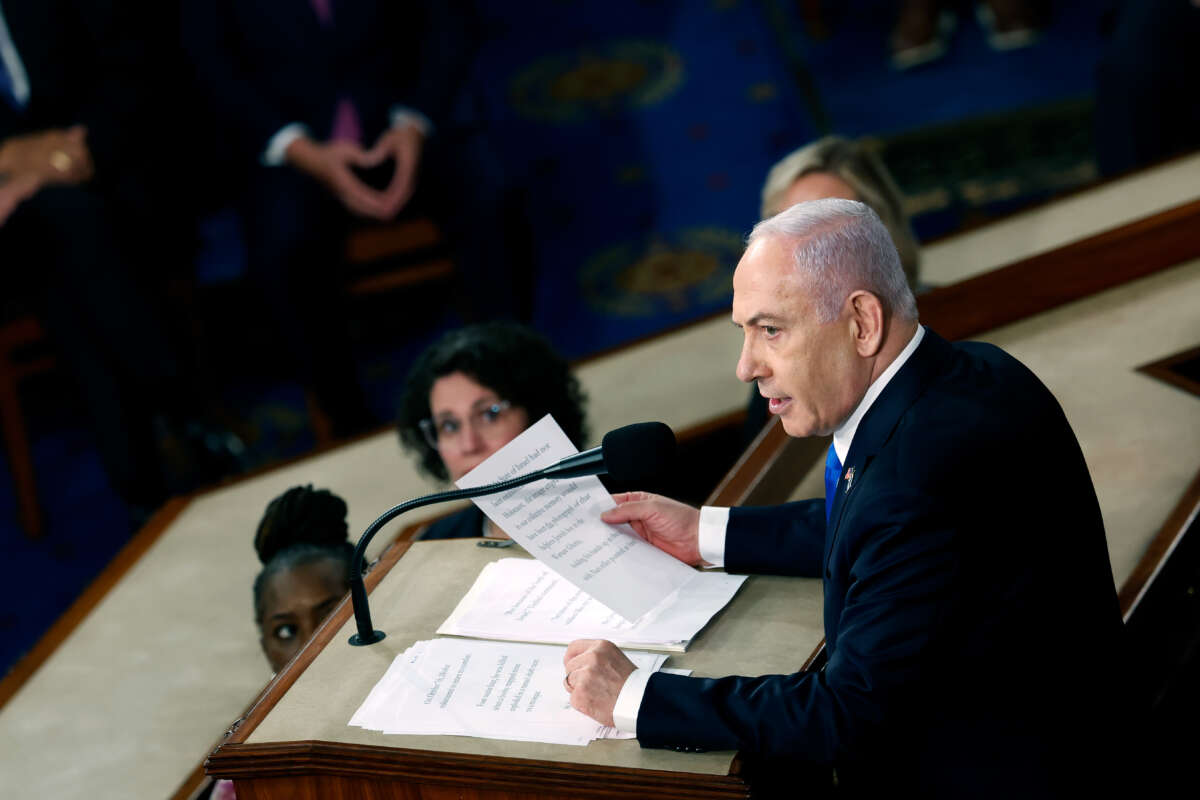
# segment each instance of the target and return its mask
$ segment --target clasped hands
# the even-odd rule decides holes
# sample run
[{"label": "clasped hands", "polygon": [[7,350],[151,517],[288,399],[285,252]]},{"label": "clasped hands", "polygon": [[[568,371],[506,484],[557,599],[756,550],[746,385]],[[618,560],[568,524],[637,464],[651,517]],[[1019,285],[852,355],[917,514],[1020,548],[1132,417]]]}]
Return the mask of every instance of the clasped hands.
[{"label": "clasped hands", "polygon": [[2,226],[20,204],[48,185],[72,185],[85,182],[92,177],[94,168],[91,154],[87,144],[87,129],[80,124],[66,129],[51,129],[12,137],[0,143],[0,226]]},{"label": "clasped hands", "polygon": [[[564,685],[569,694],[571,706],[606,726],[614,726],[613,709],[622,688],[635,666],[613,643],[605,640],[582,639],[570,643],[564,657]],[[692,566],[702,565],[698,542],[699,511],[682,503],[645,492],[631,492],[613,496],[618,506],[602,514],[601,519],[608,524],[629,524],[640,538]]]},{"label": "clasped hands", "polygon": [[[369,150],[355,142],[340,140],[317,142],[307,137],[301,137],[287,146],[286,157],[288,161],[320,182],[351,212],[361,216],[382,221],[394,218],[411,198],[416,186],[417,170],[423,148],[424,136],[415,124],[402,124],[386,130]],[[370,169],[386,162],[390,158],[394,160],[395,168],[389,184],[382,190],[373,188],[362,181],[353,168]]]}]

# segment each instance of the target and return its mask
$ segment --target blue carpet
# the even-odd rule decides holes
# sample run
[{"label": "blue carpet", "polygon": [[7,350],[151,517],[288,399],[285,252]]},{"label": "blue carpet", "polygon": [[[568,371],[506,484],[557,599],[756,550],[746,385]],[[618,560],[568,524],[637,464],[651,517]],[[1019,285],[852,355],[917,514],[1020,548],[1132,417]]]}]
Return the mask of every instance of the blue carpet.
[{"label": "blue carpet", "polygon": [[[1001,135],[1008,115],[1090,96],[1098,49],[1096,4],[1081,0],[1056,0],[1054,21],[1043,42],[1022,52],[990,52],[973,18],[965,18],[945,60],[907,73],[891,72],[884,57],[892,3],[878,0],[825,3],[833,33],[827,40],[814,40],[793,15],[797,4],[776,0],[582,3],[542,0],[516,3],[483,1],[485,34],[476,77],[498,147],[518,182],[528,188],[539,278],[534,323],[570,357],[583,356],[728,307],[731,274],[744,236],[756,218],[760,182],[773,160],[821,133],[872,134],[894,143],[894,152],[921,150],[922,131],[998,116]],[[69,405],[56,411],[31,413],[34,458],[50,529],[44,541],[28,542],[17,527],[8,463],[0,463],[0,554],[5,571],[0,597],[0,674],[28,650],[129,537],[125,511],[108,486],[80,411]],[[254,463],[263,464],[304,453],[313,446],[301,392],[286,381],[242,375],[230,381],[226,400],[247,425]],[[389,420],[411,358],[454,319],[446,316],[398,337],[373,339],[357,353],[361,376],[378,418]],[[216,247],[203,268],[209,280],[229,280],[242,272],[237,249]],[[963,222],[963,210],[941,209],[916,222],[919,231],[939,234]],[[218,219],[205,235],[220,240],[236,235],[237,220]],[[917,185],[932,168],[919,162],[896,172]],[[1002,199],[1012,207],[1038,194],[1035,190]],[[984,162],[993,173],[1008,168]]]},{"label": "blue carpet", "polygon": [[0,590],[0,673],[6,672],[40,637],[127,541],[130,522],[124,505],[108,485],[90,432],[80,427],[80,419],[59,419],[35,428],[32,447],[35,472],[41,482],[43,505],[48,532],[41,540],[30,541],[16,525],[16,504],[7,460],[0,461],[0,563],[4,564]]},{"label": "blue carpet", "polygon": [[624,1],[604,4],[544,2],[487,5],[504,12],[504,20],[489,19],[490,30],[504,32],[490,40],[480,56],[480,73],[501,78],[485,82],[484,101],[508,164],[529,185],[539,279],[535,323],[568,355],[575,358],[718,310],[728,302],[730,273],[743,237],[754,222],[760,178],[785,146],[811,138],[815,134],[758,6],[748,3],[645,3]]}]

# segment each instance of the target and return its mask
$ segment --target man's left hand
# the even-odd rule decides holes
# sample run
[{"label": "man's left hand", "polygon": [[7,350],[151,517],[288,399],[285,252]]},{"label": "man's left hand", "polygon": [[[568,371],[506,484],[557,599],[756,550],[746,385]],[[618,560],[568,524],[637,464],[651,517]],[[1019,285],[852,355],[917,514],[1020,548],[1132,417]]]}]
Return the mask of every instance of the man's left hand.
[{"label": "man's left hand", "polygon": [[384,192],[385,203],[390,217],[399,213],[411,198],[416,186],[418,170],[424,142],[424,136],[418,126],[413,124],[401,124],[386,130],[367,153],[367,160],[372,164],[381,164],[390,157],[394,160],[395,166],[393,175]]},{"label": "man's left hand", "polygon": [[88,181],[93,175],[92,157],[86,141],[87,129],[79,125],[66,129],[52,129],[16,136],[0,141],[0,225],[3,225],[20,204],[48,185],[59,184],[73,185]]},{"label": "man's left hand", "polygon": [[614,726],[613,711],[618,695],[635,666],[616,645],[606,640],[576,640],[568,646],[564,659],[565,676],[564,683],[570,695],[570,703],[576,709],[606,726]]}]

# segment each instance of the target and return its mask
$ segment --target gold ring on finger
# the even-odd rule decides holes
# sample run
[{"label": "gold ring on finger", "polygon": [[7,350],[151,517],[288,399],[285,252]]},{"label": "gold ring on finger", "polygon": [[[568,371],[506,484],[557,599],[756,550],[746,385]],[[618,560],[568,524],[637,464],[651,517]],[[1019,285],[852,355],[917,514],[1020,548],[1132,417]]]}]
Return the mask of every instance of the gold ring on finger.
[{"label": "gold ring on finger", "polygon": [[65,173],[69,171],[73,164],[73,160],[71,156],[62,150],[54,150],[49,157],[49,161],[52,168],[61,173]]}]

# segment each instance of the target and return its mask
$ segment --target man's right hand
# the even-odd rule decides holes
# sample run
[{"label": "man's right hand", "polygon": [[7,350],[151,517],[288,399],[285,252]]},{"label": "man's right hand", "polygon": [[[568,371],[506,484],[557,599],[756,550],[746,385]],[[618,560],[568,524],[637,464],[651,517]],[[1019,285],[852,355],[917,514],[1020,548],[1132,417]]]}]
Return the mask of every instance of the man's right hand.
[{"label": "man's right hand", "polygon": [[698,548],[700,510],[674,500],[645,492],[632,492],[614,495],[617,507],[601,514],[601,519],[608,524],[628,523],[640,537],[667,553],[692,566],[705,565]]},{"label": "man's right hand", "polygon": [[285,157],[289,163],[325,185],[348,210],[361,216],[381,220],[389,219],[395,215],[385,193],[371,188],[362,182],[353,171],[352,167],[369,168],[376,165],[377,159],[373,158],[357,143],[339,140],[321,143],[306,137],[299,137],[287,147]]}]

